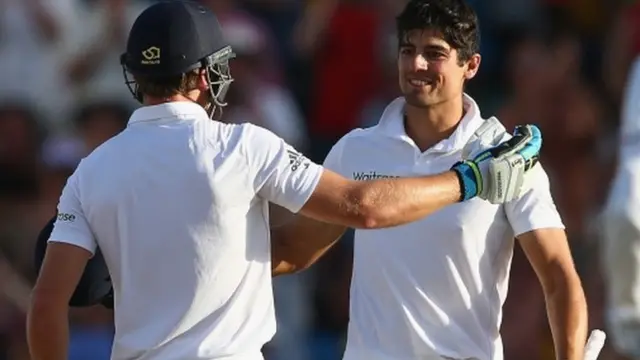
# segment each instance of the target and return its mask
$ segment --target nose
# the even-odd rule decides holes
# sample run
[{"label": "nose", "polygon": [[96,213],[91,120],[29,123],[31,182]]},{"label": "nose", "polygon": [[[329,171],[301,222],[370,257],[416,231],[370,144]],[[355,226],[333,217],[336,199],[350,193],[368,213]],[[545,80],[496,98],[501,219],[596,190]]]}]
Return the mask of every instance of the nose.
[{"label": "nose", "polygon": [[414,56],[412,60],[412,64],[413,70],[417,71],[418,70],[426,70],[428,67],[428,62],[425,58],[423,54],[418,53]]}]

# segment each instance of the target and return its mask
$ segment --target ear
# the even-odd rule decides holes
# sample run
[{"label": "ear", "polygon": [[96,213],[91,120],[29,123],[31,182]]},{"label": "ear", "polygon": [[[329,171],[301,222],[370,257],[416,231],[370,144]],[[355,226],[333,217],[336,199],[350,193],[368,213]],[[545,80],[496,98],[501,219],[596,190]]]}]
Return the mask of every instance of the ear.
[{"label": "ear", "polygon": [[477,74],[481,61],[481,55],[476,53],[471,56],[467,63],[467,68],[464,75],[466,80],[472,79]]},{"label": "ear", "polygon": [[198,80],[198,90],[203,91],[205,91],[209,89],[210,83],[209,85],[207,74],[205,69],[201,69],[199,73]]}]

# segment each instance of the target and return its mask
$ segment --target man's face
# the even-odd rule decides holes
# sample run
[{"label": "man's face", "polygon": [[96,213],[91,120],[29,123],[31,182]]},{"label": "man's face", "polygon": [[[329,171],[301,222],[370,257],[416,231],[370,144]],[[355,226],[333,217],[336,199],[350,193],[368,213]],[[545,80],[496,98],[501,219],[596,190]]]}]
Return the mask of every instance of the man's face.
[{"label": "man's face", "polygon": [[[458,52],[449,45],[437,32],[429,30],[414,30],[409,32],[405,38],[401,40],[399,47],[398,64],[400,88],[408,104],[418,107],[428,107],[442,103],[461,95],[463,88],[464,82],[469,76],[469,60],[461,64],[458,60]],[[474,59],[479,61],[479,54]]]}]

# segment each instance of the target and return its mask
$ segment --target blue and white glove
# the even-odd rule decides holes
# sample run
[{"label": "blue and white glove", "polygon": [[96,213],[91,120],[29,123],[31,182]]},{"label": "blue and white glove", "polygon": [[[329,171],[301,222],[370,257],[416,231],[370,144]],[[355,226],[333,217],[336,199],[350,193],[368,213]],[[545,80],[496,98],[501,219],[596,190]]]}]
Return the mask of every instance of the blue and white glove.
[{"label": "blue and white glove", "polygon": [[512,138],[496,146],[483,151],[471,159],[465,159],[455,164],[452,168],[457,174],[461,182],[462,194],[461,202],[477,196],[494,204],[501,204],[517,198],[521,192],[524,181],[525,173],[537,163],[542,143],[542,134],[538,127],[531,125],[517,126]]}]

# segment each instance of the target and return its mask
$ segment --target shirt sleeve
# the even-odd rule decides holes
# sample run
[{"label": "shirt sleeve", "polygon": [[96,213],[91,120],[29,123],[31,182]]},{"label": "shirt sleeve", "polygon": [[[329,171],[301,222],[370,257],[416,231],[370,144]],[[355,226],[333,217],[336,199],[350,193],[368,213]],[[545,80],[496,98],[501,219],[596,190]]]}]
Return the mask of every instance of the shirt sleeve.
[{"label": "shirt sleeve", "polygon": [[249,137],[247,145],[249,166],[254,174],[254,189],[259,196],[267,200],[283,207],[294,213],[298,212],[310,197],[319,182],[324,167],[313,162],[282,139],[266,129],[250,124],[243,124],[248,127]]},{"label": "shirt sleeve", "polygon": [[557,228],[564,229],[565,227],[551,195],[549,179],[541,164],[537,164],[527,175],[524,186],[528,189],[519,197],[505,204],[505,209],[507,217],[516,237],[529,231],[546,228]]},{"label": "shirt sleeve", "polygon": [[85,249],[95,255],[97,244],[83,211],[79,194],[78,181],[78,169],[68,180],[62,192],[57,209],[58,213],[53,230],[48,242],[59,242],[71,244]]}]

